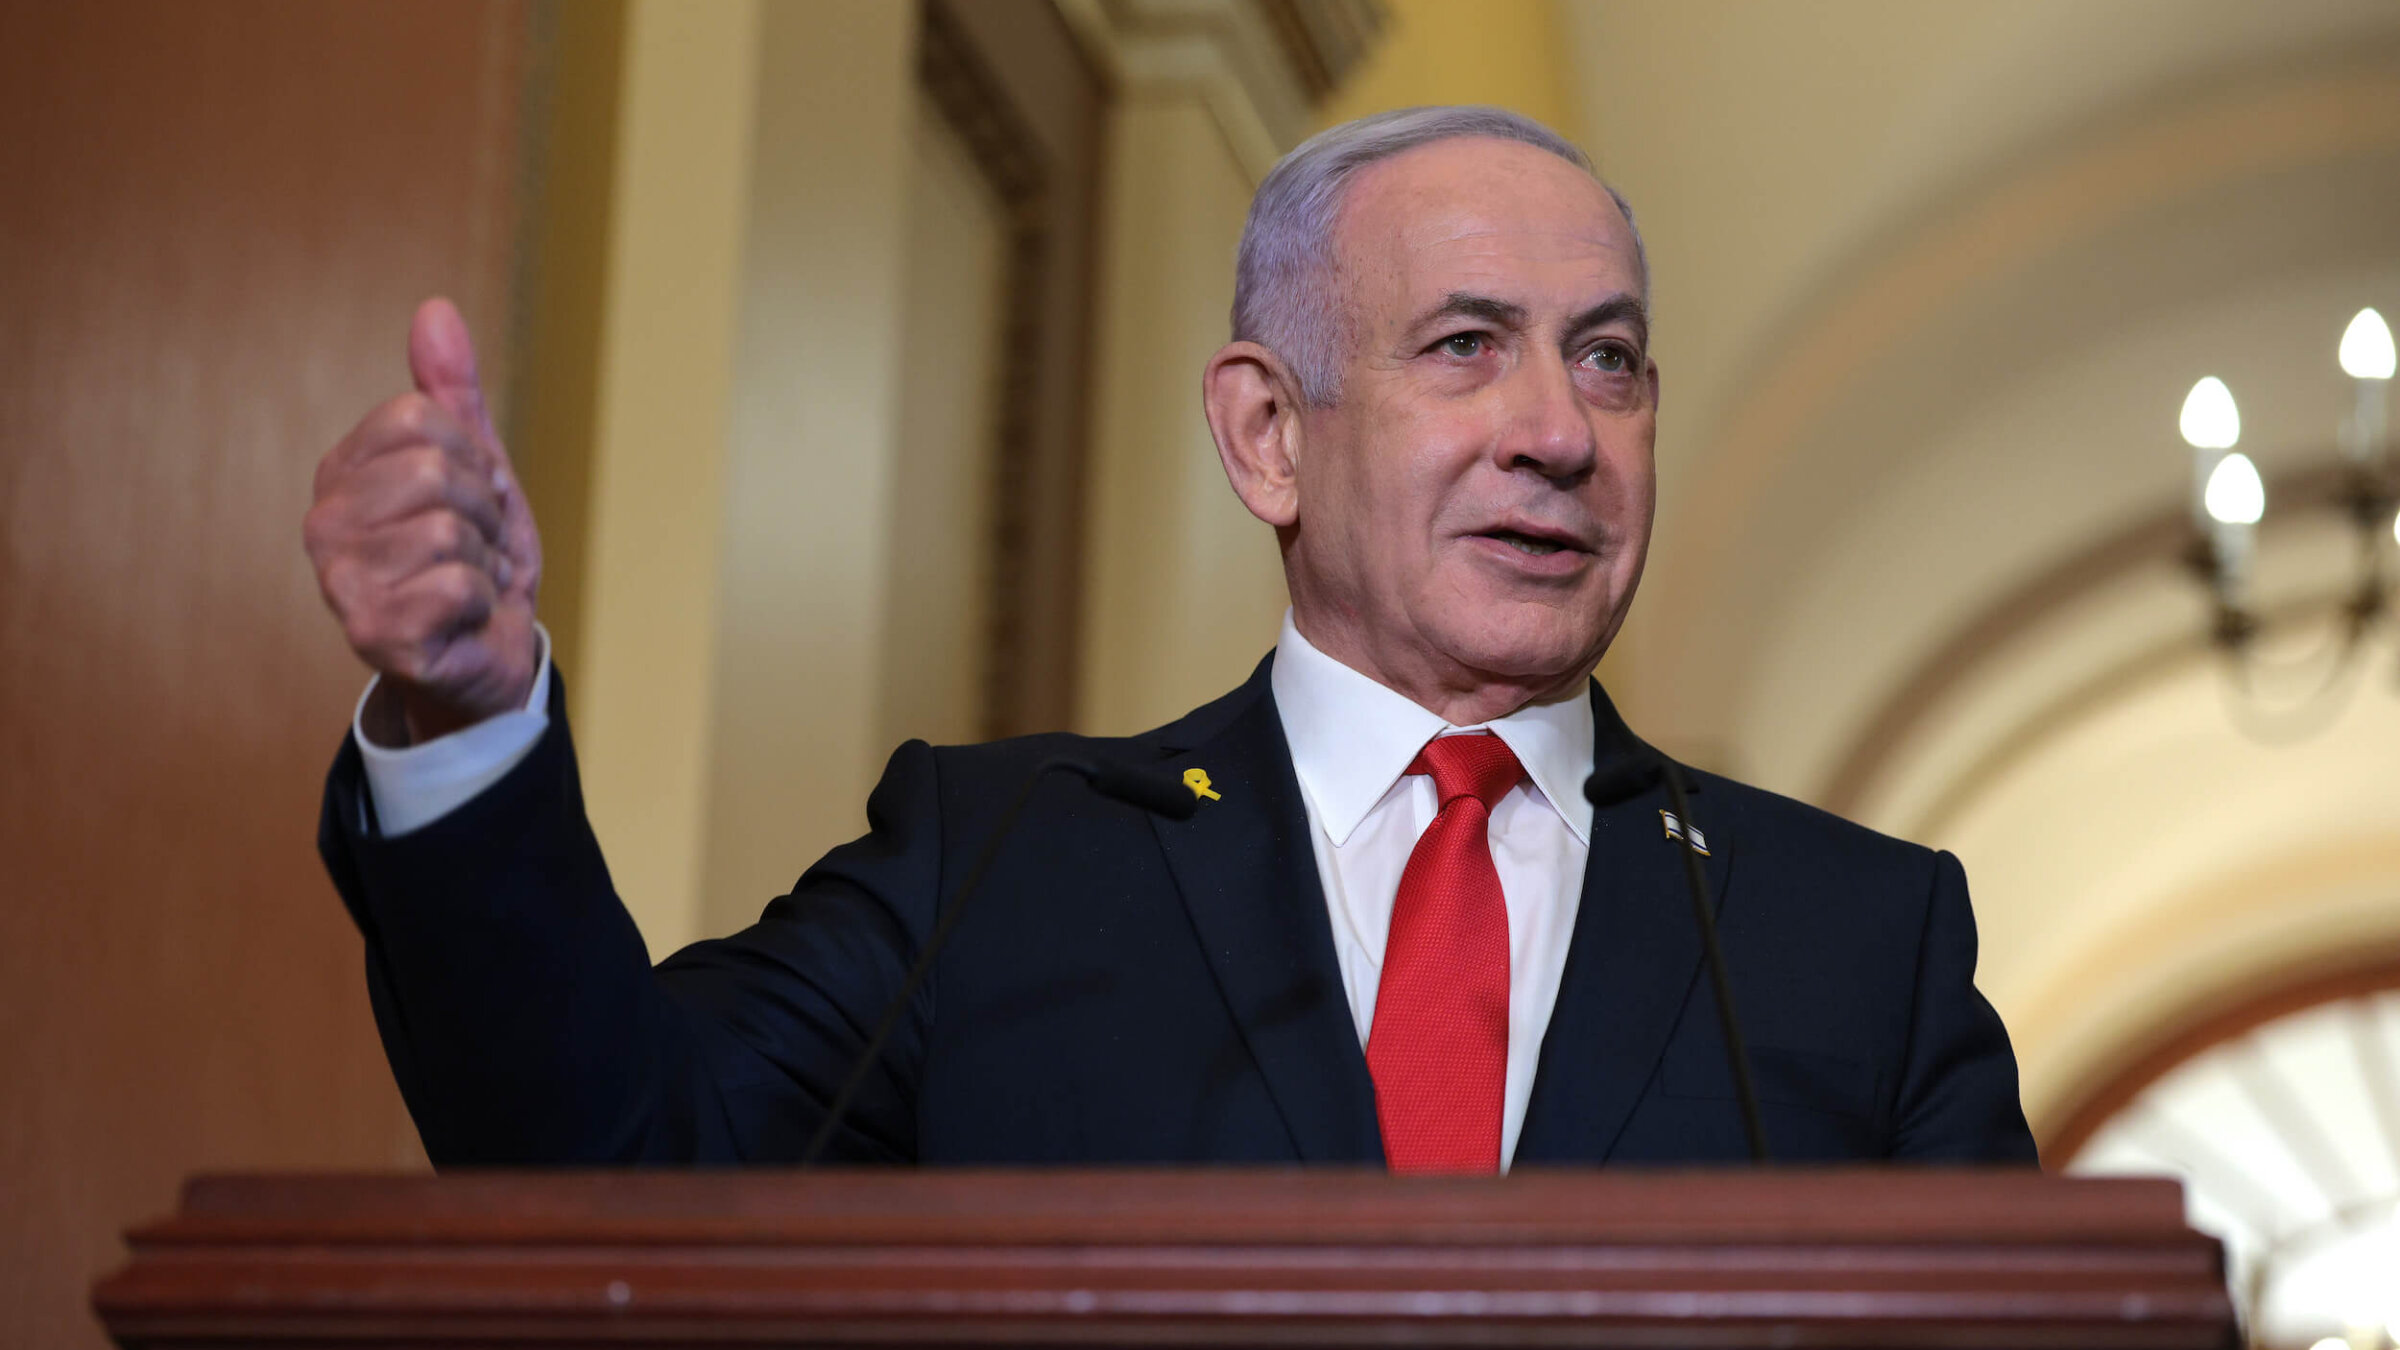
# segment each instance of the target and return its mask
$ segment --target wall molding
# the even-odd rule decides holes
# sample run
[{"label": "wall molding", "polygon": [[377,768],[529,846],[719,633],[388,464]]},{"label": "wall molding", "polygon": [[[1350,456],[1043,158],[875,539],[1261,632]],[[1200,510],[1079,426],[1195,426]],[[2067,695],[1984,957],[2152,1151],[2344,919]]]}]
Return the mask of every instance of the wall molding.
[{"label": "wall molding", "polygon": [[2362,951],[2347,948],[2299,967],[2278,970],[2269,978],[2227,991],[2218,989],[2163,1021],[2148,1038],[2080,1083],[2055,1113],[2056,1123],[2042,1132],[2046,1167],[2065,1167],[2114,1116],[2174,1069],[2223,1043],[2232,1041],[2281,1018],[2323,1005],[2368,997],[2400,986],[2400,946],[2387,945]]},{"label": "wall molding", "polygon": [[1235,154],[1255,182],[1314,129],[1318,106],[1365,59],[1390,23],[1382,0],[1056,0],[1060,12],[1123,95],[1141,96],[1173,91],[1197,96],[1210,111]]},{"label": "wall molding", "polygon": [[[1894,762],[1932,724],[1939,710],[1991,660],[2085,597],[2117,583],[2141,569],[2181,559],[2192,531],[2187,508],[2177,507],[2159,510],[2066,556],[1968,618],[1918,661],[1891,694],[1879,700],[1812,800],[1837,814],[1854,816],[1866,806]],[[2327,455],[2325,461],[2274,477],[2269,498],[2283,505],[2264,522],[2276,533],[2322,524],[2321,508],[2337,503],[2345,479],[2344,470]],[[2089,698],[2079,697],[2020,729],[2002,755],[2012,759],[2075,708],[2087,706]],[[2172,653],[2149,653],[2126,669],[2103,675],[2093,687],[2115,687],[2132,672],[2152,670],[2165,655],[2188,655],[2205,634],[2196,618],[2190,643],[2178,644]],[[1915,830],[1934,830],[1956,811],[1963,789],[1955,782],[1911,825]],[[1988,767],[1957,776],[1963,781],[1989,777]]]},{"label": "wall molding", "polygon": [[967,148],[978,171],[1001,204],[1007,233],[1000,311],[1002,318],[989,478],[990,516],[983,548],[985,605],[984,666],[977,711],[981,734],[996,738],[1035,728],[1021,726],[1032,623],[1027,611],[1046,599],[1020,582],[1040,570],[1031,555],[1036,543],[1034,520],[1040,514],[1033,463],[1039,449],[1040,362],[1045,359],[1044,333],[1048,312],[1042,301],[1053,269],[1054,202],[1050,159],[998,78],[944,4],[923,5],[916,68],[922,89]]}]

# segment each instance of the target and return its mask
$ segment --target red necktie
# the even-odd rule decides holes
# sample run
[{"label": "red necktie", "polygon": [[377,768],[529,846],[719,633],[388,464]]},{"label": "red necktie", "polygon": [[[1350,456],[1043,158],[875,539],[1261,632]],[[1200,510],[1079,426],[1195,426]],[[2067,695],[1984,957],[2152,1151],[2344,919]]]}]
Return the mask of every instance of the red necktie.
[{"label": "red necktie", "polygon": [[1442,736],[1427,744],[1406,772],[1432,775],[1441,807],[1415,847],[1400,880],[1383,962],[1367,1051],[1387,1164],[1392,1172],[1497,1172],[1507,1060],[1509,1007],[1509,929],[1503,894],[1489,848],[1489,812],[1524,775],[1520,762],[1497,735]]}]

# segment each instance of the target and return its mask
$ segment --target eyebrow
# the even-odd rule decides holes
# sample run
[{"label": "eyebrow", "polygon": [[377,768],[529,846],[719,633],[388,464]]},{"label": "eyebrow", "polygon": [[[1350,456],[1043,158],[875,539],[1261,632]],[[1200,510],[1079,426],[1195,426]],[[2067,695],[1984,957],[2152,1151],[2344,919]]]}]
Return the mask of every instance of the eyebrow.
[{"label": "eyebrow", "polygon": [[1595,329],[1622,322],[1635,329],[1637,345],[1646,351],[1649,334],[1649,323],[1646,305],[1638,295],[1619,293],[1581,312],[1570,321],[1567,330],[1571,335],[1580,335]]},{"label": "eyebrow", "polygon": [[1491,297],[1453,290],[1438,306],[1422,315],[1411,327],[1411,331],[1422,329],[1444,320],[1461,318],[1474,319],[1511,329],[1522,329],[1529,321],[1529,313],[1523,306]]},{"label": "eyebrow", "polygon": [[[1474,319],[1519,332],[1529,324],[1530,314],[1526,307],[1490,296],[1454,291],[1409,327],[1412,333],[1448,319]],[[1629,293],[1618,293],[1574,315],[1565,328],[1571,340],[1600,327],[1622,322],[1636,329],[1636,342],[1646,350],[1649,331],[1647,309],[1640,297]]]}]

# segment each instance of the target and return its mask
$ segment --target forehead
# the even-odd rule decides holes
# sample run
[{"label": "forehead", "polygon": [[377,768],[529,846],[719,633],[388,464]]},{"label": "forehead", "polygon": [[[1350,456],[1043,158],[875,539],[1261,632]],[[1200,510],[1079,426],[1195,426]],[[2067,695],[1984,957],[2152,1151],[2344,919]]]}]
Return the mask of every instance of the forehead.
[{"label": "forehead", "polygon": [[1404,305],[1465,288],[1542,309],[1550,303],[1577,308],[1617,292],[1639,293],[1639,267],[1631,228],[1609,194],[1592,176],[1547,151],[1516,142],[1485,138],[1457,138],[1419,147],[1361,170],[1346,195],[1337,231],[1343,271],[1354,300],[1372,309]]}]

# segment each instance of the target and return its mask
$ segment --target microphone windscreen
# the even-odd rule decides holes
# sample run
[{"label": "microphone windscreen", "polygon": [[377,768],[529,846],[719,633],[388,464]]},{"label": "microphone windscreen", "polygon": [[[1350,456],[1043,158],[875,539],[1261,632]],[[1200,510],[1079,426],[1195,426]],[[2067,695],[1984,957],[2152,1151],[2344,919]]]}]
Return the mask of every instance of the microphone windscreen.
[{"label": "microphone windscreen", "polygon": [[1073,767],[1102,795],[1175,820],[1189,819],[1195,812],[1200,798],[1179,779],[1158,771],[1105,760],[1075,763]]},{"label": "microphone windscreen", "polygon": [[1601,765],[1585,780],[1584,791],[1588,801],[1597,807],[1610,807],[1627,800],[1646,788],[1658,777],[1659,767],[1646,756],[1624,755]]}]

